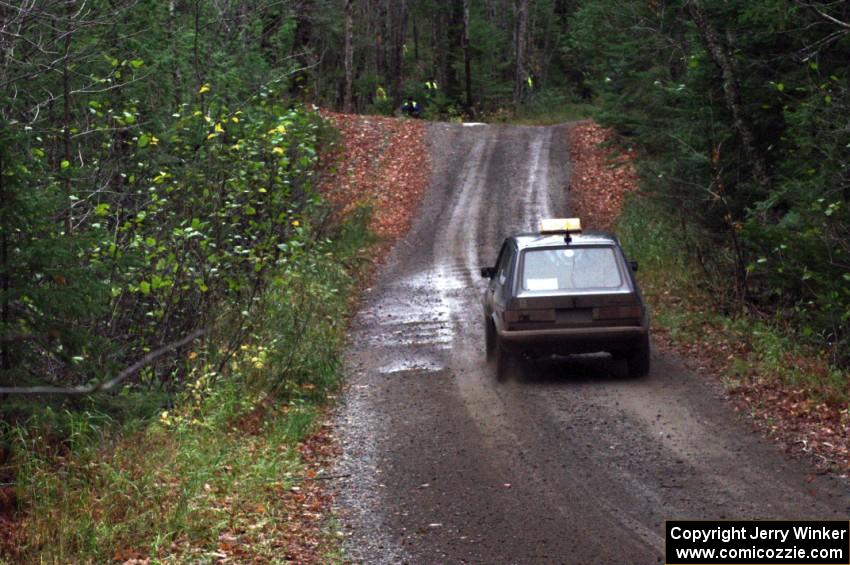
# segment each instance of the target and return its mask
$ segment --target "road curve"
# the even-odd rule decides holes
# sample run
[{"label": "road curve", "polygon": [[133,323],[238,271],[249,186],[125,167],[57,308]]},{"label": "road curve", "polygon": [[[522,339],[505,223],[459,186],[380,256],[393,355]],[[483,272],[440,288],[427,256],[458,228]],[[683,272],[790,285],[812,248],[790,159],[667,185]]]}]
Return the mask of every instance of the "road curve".
[{"label": "road curve", "polygon": [[603,355],[532,364],[521,378],[498,383],[484,360],[480,266],[491,265],[506,233],[533,228],[539,217],[568,214],[565,188],[569,175],[567,126],[545,127],[431,124],[428,135],[433,167],[432,181],[410,232],[394,249],[353,321],[346,364],[349,384],[335,420],[342,447],[336,503],[345,538],[346,559],[366,563],[657,563],[663,559],[663,519],[781,518],[845,519],[850,511],[850,492],[842,480],[814,474],[806,462],[790,459],[750,430],[751,426],[724,401],[717,385],[687,371],[674,356],[654,350],[652,374],[642,380],[628,380],[623,367]]}]

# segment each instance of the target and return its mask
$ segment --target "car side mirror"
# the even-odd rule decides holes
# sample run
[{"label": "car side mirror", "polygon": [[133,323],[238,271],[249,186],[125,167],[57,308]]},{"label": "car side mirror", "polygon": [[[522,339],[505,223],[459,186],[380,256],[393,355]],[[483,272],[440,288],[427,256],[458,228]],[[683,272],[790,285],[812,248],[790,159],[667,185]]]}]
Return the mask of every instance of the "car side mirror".
[{"label": "car side mirror", "polygon": [[637,272],[639,266],[637,261],[628,261],[628,263],[630,267],[633,272]]},{"label": "car side mirror", "polygon": [[485,268],[481,268],[480,272],[482,277],[485,278],[492,279],[495,275],[496,270],[495,267],[483,267]]}]

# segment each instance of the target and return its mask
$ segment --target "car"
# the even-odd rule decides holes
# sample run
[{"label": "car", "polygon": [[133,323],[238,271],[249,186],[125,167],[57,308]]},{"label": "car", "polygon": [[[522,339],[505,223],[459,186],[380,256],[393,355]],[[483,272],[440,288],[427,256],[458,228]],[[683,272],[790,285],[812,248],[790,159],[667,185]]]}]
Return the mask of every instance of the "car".
[{"label": "car", "polygon": [[616,236],[603,232],[583,232],[578,218],[542,219],[539,232],[518,234],[505,238],[494,267],[483,267],[480,274],[489,281],[483,297],[486,349],[488,360],[495,362],[497,375],[501,378],[516,368],[523,358],[601,352],[626,359],[629,376],[642,377],[650,371],[649,313],[636,281],[637,263],[628,260]]}]

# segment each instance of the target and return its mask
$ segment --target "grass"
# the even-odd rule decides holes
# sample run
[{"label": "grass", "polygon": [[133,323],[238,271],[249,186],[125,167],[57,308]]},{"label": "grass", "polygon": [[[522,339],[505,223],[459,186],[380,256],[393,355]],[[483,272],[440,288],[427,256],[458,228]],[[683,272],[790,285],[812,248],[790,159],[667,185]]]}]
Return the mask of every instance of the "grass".
[{"label": "grass", "polygon": [[[27,532],[27,544],[18,556],[23,561],[71,562],[80,561],[102,562],[145,555],[165,558],[176,553],[202,555],[207,551],[215,551],[222,530],[256,525],[256,505],[268,499],[269,489],[286,489],[295,482],[300,465],[297,452],[292,448],[310,428],[314,413],[310,408],[300,408],[285,415],[275,415],[258,435],[247,435],[237,428],[225,429],[208,425],[204,418],[176,423],[165,420],[151,424],[146,431],[110,440],[95,436],[75,439],[65,460],[57,466],[53,454],[40,451],[38,434],[21,436],[18,441],[28,447],[27,455],[20,463],[19,487],[30,507],[23,524]],[[77,418],[82,421],[90,414],[82,413]]]},{"label": "grass", "polygon": [[627,195],[616,229],[627,254],[640,264],[639,277],[644,294],[652,309],[654,326],[661,329],[676,344],[697,344],[704,354],[723,365],[727,384],[733,387],[754,383],[767,383],[800,391],[813,401],[847,405],[849,374],[830,365],[825,355],[799,343],[795,336],[777,325],[748,315],[728,315],[719,311],[716,294],[704,281],[697,266],[691,261],[684,247],[682,231],[650,199],[633,193]]},{"label": "grass", "polygon": [[[546,126],[589,119],[598,111],[598,107],[591,101],[583,100],[566,90],[548,89],[534,93],[532,99],[523,106],[519,113],[514,113],[509,91],[504,99],[492,100],[485,104],[489,109],[481,112],[473,119],[465,116],[459,106],[451,106],[447,108],[444,104],[426,104],[422,119],[429,121],[443,121],[459,123],[463,121],[480,121],[488,123],[499,123],[536,126]],[[395,108],[387,104],[382,104],[371,107],[369,113],[387,116],[395,115]],[[503,104],[503,106],[493,106],[497,104]]]},{"label": "grass", "polygon": [[555,125],[567,122],[585,120],[591,118],[596,108],[593,104],[584,102],[568,102],[552,107],[544,107],[538,106],[527,109],[521,112],[517,116],[503,120],[513,124],[522,125],[535,125],[544,126]]},{"label": "grass", "polygon": [[[25,421],[23,406],[18,407],[17,422],[3,429],[4,442],[11,446],[16,495],[20,505],[22,541],[5,556],[10,561],[68,563],[152,558],[158,562],[213,562],[222,552],[240,560],[264,559],[272,562],[284,560],[280,539],[286,539],[293,512],[293,487],[300,485],[306,472],[297,445],[312,432],[325,400],[341,381],[341,358],[346,320],[361,267],[361,251],[370,242],[364,216],[352,218],[334,237],[293,253],[274,277],[259,306],[261,317],[252,338],[233,352],[221,344],[209,344],[205,350],[189,352],[193,365],[184,392],[164,406],[161,394],[135,393],[31,408]],[[331,558],[337,551],[329,535],[326,550]]]},{"label": "grass", "polygon": [[507,123],[521,125],[531,125],[546,126],[581,120],[590,119],[598,109],[592,102],[581,100],[576,97],[557,90],[544,90],[535,93],[533,99],[526,104],[517,114],[512,113],[509,109],[501,110],[490,115],[483,117],[483,121],[498,123]]}]

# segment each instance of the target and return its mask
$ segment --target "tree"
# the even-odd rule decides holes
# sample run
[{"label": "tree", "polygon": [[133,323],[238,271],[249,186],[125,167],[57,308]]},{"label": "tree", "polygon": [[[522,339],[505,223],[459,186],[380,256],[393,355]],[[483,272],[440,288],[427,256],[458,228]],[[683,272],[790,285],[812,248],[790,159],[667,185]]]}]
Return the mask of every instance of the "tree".
[{"label": "tree", "polygon": [[390,63],[388,71],[388,76],[393,98],[393,107],[396,108],[401,104],[404,56],[408,14],[406,0],[397,0],[391,3],[391,7],[388,12],[390,35],[392,39]]},{"label": "tree", "polygon": [[344,0],[344,12],[345,16],[344,31],[345,40],[344,55],[345,79],[344,94],[343,111],[351,113],[352,109],[352,95],[353,73],[353,17],[352,6],[353,0]]},{"label": "tree", "polygon": [[754,175],[757,181],[766,191],[770,191],[772,186],[772,180],[768,170],[767,159],[764,153],[756,144],[756,137],[750,124],[750,118],[744,110],[740,91],[738,73],[733,60],[729,53],[729,47],[724,44],[714,26],[704,12],[698,0],[688,0],[687,5],[688,10],[713,61],[721,71],[723,88],[726,103],[732,115],[735,128],[740,136],[744,147],[749,157],[752,161]]},{"label": "tree", "polygon": [[463,0],[463,38],[462,42],[464,66],[465,86],[465,101],[466,111],[470,116],[474,115],[474,110],[472,92],[472,84],[469,29],[470,29],[470,0]]},{"label": "tree", "polygon": [[846,3],[793,1],[765,2],[683,0],[679,2],[649,3],[636,0],[605,0],[583,4],[569,21],[573,59],[581,62],[602,107],[599,118],[641,149],[640,166],[644,190],[672,217],[719,302],[734,310],[759,310],[764,317],[781,319],[797,330],[799,337],[831,350],[836,362],[850,363],[850,248],[849,175],[846,166],[850,153],[845,114],[850,110],[850,78],[846,70],[850,9]]},{"label": "tree", "polygon": [[515,17],[514,38],[514,53],[515,57],[514,70],[514,86],[513,95],[514,111],[518,113],[524,100],[527,86],[528,73],[526,64],[527,52],[528,5],[528,0],[514,0],[514,13]]}]

